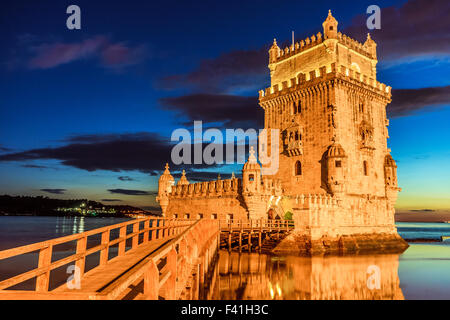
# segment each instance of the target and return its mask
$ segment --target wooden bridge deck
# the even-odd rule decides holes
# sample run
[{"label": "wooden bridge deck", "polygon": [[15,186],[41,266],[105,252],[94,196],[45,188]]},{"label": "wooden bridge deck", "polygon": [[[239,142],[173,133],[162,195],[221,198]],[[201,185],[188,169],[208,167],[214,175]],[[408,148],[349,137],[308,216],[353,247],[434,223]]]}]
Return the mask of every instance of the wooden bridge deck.
[{"label": "wooden bridge deck", "polygon": [[163,239],[151,241],[144,245],[140,246],[134,250],[129,250],[123,255],[110,260],[107,264],[93,269],[88,272],[81,278],[80,289],[69,289],[66,283],[64,284],[54,290],[54,292],[73,292],[78,293],[83,292],[85,293],[100,292],[129,271],[140,262],[162,247],[176,236],[171,236]]}]

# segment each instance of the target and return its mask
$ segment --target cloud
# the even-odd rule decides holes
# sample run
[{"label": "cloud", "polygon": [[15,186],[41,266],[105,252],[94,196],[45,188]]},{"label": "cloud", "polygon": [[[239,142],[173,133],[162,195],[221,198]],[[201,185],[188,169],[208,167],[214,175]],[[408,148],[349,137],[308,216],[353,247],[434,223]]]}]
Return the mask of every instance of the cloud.
[{"label": "cloud", "polygon": [[40,191],[41,191],[53,194],[59,194],[57,195],[64,194],[66,190],[67,191],[66,189],[40,189]]},{"label": "cloud", "polygon": [[388,105],[387,109],[389,117],[394,117],[407,116],[415,113],[420,110],[430,109],[439,106],[450,105],[450,86],[445,86],[443,87],[434,87],[414,89],[398,89],[392,90],[392,103]]},{"label": "cloud", "polygon": [[[415,59],[420,58],[442,56],[449,57],[450,49],[450,11],[450,2],[446,0],[411,0],[398,7],[392,6],[381,9],[381,29],[370,31],[373,39],[379,44],[377,48],[379,60]],[[347,34],[361,41],[365,41],[367,32],[366,21],[369,15],[359,15],[354,18],[351,25],[343,30],[343,33]]]},{"label": "cloud", "polygon": [[268,70],[267,66],[268,60],[268,45],[258,50],[236,50],[225,53],[215,58],[207,59],[202,60],[196,69],[187,73],[168,76],[161,79],[158,84],[165,89],[190,88],[196,91],[219,93],[226,93],[242,91],[253,91],[258,89],[261,83],[266,82],[268,75]]},{"label": "cloud", "polygon": [[157,192],[153,191],[132,190],[129,189],[108,189],[109,192],[113,194],[135,195],[137,196],[150,195],[157,195]]},{"label": "cloud", "polygon": [[89,171],[101,170],[105,170],[117,172],[134,170],[149,173],[163,169],[166,162],[170,162],[171,145],[169,139],[163,137],[155,133],[132,133],[128,134],[90,135],[73,136],[67,139],[65,145],[57,147],[42,148],[0,155],[0,161],[23,161],[41,159],[51,159],[58,160],[64,165],[73,167]]},{"label": "cloud", "polygon": [[97,54],[106,43],[107,39],[102,35],[76,43],[66,43],[58,42],[41,44],[32,48],[35,55],[29,62],[29,67],[32,69],[47,69],[57,67],[57,66],[75,61],[92,57]]},{"label": "cloud", "polygon": [[0,153],[9,152],[13,151],[12,150],[12,149],[5,147],[1,145],[0,146]]},{"label": "cloud", "polygon": [[[34,160],[45,160],[43,159],[59,160],[61,164],[80,169],[89,171],[104,170],[116,172],[127,171],[139,171],[154,176],[159,175],[164,169],[165,162],[171,164],[171,170],[180,170],[184,168],[201,169],[218,167],[223,166],[214,164],[210,165],[205,163],[199,164],[184,164],[177,166],[172,165],[171,158],[171,151],[175,143],[171,142],[169,138],[163,137],[156,133],[142,132],[138,133],[113,134],[99,135],[88,135],[72,136],[67,139],[62,141],[64,145],[56,147],[41,148],[4,154],[0,154],[0,162],[9,162],[14,161],[18,162]],[[193,163],[193,158],[194,152],[192,152],[191,163]],[[210,143],[203,143],[204,148]],[[193,150],[194,145],[189,145]]]},{"label": "cloud", "polygon": [[223,123],[225,127],[237,128],[241,127],[250,128],[261,128],[263,125],[263,120],[264,114],[262,109],[258,105],[258,99],[255,97],[246,97],[234,95],[214,94],[194,94],[177,97],[160,98],[160,103],[164,109],[176,112],[179,116],[187,118],[188,121],[183,124],[191,123],[195,120],[200,120],[208,122],[218,122]]},{"label": "cloud", "polygon": [[107,46],[102,50],[101,54],[102,64],[107,67],[114,68],[122,68],[140,63],[144,58],[146,54],[146,47],[142,45],[134,48],[126,46],[126,43],[118,43],[116,44],[111,44]]},{"label": "cloud", "polygon": [[24,164],[26,165],[21,165],[21,167],[28,168],[43,169],[47,169],[50,167],[40,165],[28,164]]},{"label": "cloud", "polygon": [[134,181],[136,180],[128,176],[121,176],[117,178],[120,180],[123,181]]},{"label": "cloud", "polygon": [[123,42],[116,43],[111,41],[107,36],[99,35],[77,42],[68,43],[56,41],[38,44],[34,43],[28,47],[28,51],[31,52],[32,57],[28,58],[28,67],[31,69],[49,69],[57,67],[61,65],[77,61],[97,58],[100,62],[101,66],[112,69],[121,69],[125,67],[137,64],[143,61],[146,56],[147,51],[145,46],[130,46]]},{"label": "cloud", "polygon": [[117,199],[101,199],[101,201],[106,202],[120,202],[123,200]]}]

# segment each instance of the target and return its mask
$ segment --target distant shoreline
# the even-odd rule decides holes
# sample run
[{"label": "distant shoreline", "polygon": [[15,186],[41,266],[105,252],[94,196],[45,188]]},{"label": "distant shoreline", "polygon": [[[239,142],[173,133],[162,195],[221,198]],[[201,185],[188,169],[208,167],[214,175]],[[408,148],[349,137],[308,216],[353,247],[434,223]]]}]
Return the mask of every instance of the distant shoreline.
[{"label": "distant shoreline", "polygon": [[[67,213],[63,214],[55,214],[49,213],[45,214],[23,213],[5,213],[1,212],[0,217],[9,216],[13,217],[14,216],[19,216],[23,217],[27,216],[32,217],[76,217],[97,218],[132,218],[132,214],[119,214],[115,215],[111,214],[99,214],[95,216],[91,215],[85,215],[76,213],[70,214]],[[148,215],[145,215],[150,217],[154,216],[157,217],[157,215],[146,214]]]}]

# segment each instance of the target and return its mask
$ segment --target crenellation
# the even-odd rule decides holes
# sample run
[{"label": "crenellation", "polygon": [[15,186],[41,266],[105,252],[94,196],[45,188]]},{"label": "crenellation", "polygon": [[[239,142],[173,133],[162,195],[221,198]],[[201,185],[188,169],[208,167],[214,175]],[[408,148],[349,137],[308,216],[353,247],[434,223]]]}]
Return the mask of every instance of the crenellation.
[{"label": "crenellation", "polygon": [[339,65],[336,69],[336,64],[332,63],[329,67],[325,66],[319,68],[311,71],[307,74],[299,73],[296,80],[292,79],[288,81],[283,81],[281,84],[281,90],[278,84],[272,86],[260,91],[260,102],[279,96],[281,96],[289,92],[300,89],[298,87],[310,87],[315,85],[322,81],[336,79],[344,79],[351,82],[355,81],[363,84],[365,89],[370,89],[390,99],[391,91],[391,87],[377,81],[376,80],[358,72],[350,69],[343,65]]}]

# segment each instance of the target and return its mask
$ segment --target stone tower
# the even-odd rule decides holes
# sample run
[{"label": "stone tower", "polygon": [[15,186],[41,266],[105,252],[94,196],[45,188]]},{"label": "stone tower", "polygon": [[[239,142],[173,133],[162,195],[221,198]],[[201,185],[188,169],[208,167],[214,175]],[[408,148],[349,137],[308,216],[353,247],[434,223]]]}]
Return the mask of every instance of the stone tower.
[{"label": "stone tower", "polygon": [[[268,219],[270,211],[282,218],[290,211],[295,222],[295,230],[279,244],[275,251],[313,254],[322,252],[366,250],[385,251],[403,251],[408,245],[397,233],[394,218],[394,207],[399,189],[397,183],[397,166],[387,146],[389,122],[386,117],[386,108],[391,100],[391,88],[376,81],[377,45],[368,35],[363,45],[338,31],[338,22],[329,11],[322,31],[283,49],[279,47],[275,39],[269,50],[270,87],[259,92],[259,102],[265,113],[265,129],[279,130],[278,149],[274,151],[279,153],[278,170],[271,175],[264,175],[252,149],[248,160],[243,167],[242,178],[220,179],[189,184],[184,172],[176,186],[167,166],[159,181],[158,201],[165,217],[180,217],[224,219]],[[270,134],[272,130],[268,130],[267,149],[272,151]]]},{"label": "stone tower", "polygon": [[[284,200],[293,211],[298,229],[297,233],[316,243],[318,248],[323,247],[323,239],[338,239],[344,235],[368,235],[378,233],[398,237],[394,223],[394,206],[398,191],[396,175],[396,166],[387,147],[388,132],[387,128],[386,107],[391,100],[391,88],[376,81],[376,44],[370,37],[362,44],[337,31],[338,22],[330,12],[323,24],[323,31],[283,49],[279,48],[275,40],[269,51],[269,67],[272,87],[260,91],[260,104],[265,113],[265,129],[280,129],[279,171],[272,177],[281,180]],[[403,247],[405,242],[399,241]]]}]

